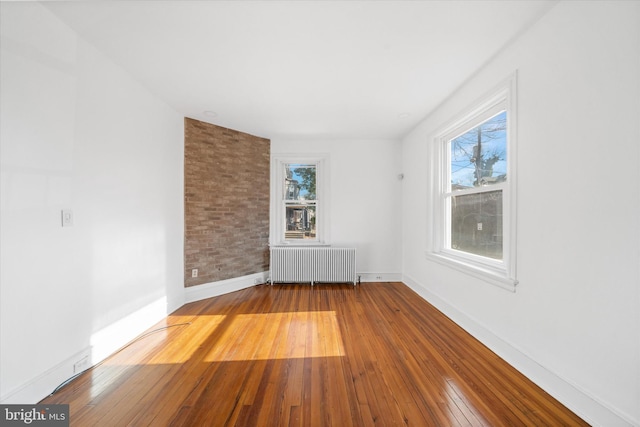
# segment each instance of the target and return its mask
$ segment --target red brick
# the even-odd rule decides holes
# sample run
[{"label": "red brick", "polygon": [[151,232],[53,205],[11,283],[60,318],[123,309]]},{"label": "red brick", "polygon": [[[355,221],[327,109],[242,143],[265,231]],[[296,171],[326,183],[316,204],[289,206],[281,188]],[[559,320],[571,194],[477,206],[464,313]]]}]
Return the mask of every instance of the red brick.
[{"label": "red brick", "polygon": [[[228,279],[269,270],[268,242],[269,238],[269,216],[270,140],[188,118],[185,118],[185,157],[184,161],[185,175],[185,287]],[[198,268],[198,278],[191,278],[191,270]]]}]

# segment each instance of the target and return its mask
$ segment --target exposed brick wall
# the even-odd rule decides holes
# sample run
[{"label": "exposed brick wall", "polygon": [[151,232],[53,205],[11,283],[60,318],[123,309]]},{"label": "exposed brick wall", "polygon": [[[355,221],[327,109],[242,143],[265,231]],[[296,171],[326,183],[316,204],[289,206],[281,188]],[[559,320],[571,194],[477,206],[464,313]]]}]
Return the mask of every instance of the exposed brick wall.
[{"label": "exposed brick wall", "polygon": [[[269,236],[269,216],[270,140],[191,119],[185,117],[185,287],[228,279],[269,270],[268,240]],[[199,269],[197,278],[191,278],[192,269]]]}]

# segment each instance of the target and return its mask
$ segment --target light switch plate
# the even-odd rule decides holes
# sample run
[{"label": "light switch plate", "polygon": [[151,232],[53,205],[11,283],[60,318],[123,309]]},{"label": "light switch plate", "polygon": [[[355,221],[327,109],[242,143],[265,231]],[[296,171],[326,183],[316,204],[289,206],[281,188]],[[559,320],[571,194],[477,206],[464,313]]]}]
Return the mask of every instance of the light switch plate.
[{"label": "light switch plate", "polygon": [[66,210],[62,210],[62,227],[68,227],[73,226],[73,211],[68,209],[64,209]]}]

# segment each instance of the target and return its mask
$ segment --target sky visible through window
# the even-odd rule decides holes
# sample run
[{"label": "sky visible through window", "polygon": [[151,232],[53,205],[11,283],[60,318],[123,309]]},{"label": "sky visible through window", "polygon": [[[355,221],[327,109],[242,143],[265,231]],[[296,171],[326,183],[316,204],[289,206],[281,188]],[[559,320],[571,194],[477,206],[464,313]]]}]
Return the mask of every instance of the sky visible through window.
[{"label": "sky visible through window", "polygon": [[[451,184],[459,188],[466,188],[503,181],[506,179],[507,167],[506,157],[507,137],[506,123],[507,119],[507,111],[502,111],[478,126],[451,140],[449,145],[451,164],[450,174]],[[480,153],[478,153],[478,145],[480,145]]]},{"label": "sky visible through window", "polygon": [[[289,164],[285,166],[291,171],[292,179],[296,181],[300,184],[300,189],[299,198],[303,200],[315,199],[315,172],[316,166],[307,164]],[[313,190],[314,194],[311,194],[310,198],[310,190]],[[306,170],[306,177],[304,176]]]}]

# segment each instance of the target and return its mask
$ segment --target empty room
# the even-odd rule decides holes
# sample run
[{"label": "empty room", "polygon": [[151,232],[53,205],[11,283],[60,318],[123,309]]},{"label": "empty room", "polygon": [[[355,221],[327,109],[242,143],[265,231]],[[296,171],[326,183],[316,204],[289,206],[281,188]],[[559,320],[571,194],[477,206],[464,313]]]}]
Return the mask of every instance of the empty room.
[{"label": "empty room", "polygon": [[426,426],[640,426],[640,0],[270,1],[149,1],[0,1],[0,425],[38,425],[43,417],[71,426],[336,426],[403,425]]}]

